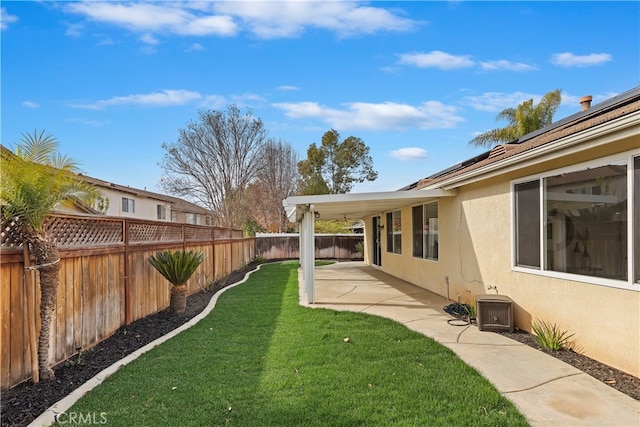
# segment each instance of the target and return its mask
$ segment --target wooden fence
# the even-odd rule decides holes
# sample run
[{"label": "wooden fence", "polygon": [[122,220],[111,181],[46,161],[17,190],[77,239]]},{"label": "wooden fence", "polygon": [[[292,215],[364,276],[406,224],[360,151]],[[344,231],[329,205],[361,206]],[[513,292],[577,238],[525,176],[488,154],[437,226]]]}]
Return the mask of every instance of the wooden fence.
[{"label": "wooden fence", "polygon": [[[315,259],[362,259],[363,254],[358,251],[357,245],[363,243],[363,234],[315,234]],[[300,257],[299,234],[258,234],[256,238],[256,256],[268,259],[296,259]]]},{"label": "wooden fence", "polygon": [[[55,365],[112,335],[119,327],[169,307],[170,285],[146,260],[158,250],[173,249],[201,250],[205,255],[205,260],[187,284],[190,294],[244,266],[256,257],[254,238],[244,238],[241,230],[101,216],[97,217],[58,215],[47,218],[46,228],[60,249],[61,267],[51,345],[51,359]],[[31,364],[30,335],[29,321],[39,325],[39,311],[40,297],[37,273],[25,270],[22,246],[14,231],[11,223],[3,223],[0,235],[0,387],[5,389],[31,377]],[[27,295],[33,295],[34,301],[27,301]]]}]

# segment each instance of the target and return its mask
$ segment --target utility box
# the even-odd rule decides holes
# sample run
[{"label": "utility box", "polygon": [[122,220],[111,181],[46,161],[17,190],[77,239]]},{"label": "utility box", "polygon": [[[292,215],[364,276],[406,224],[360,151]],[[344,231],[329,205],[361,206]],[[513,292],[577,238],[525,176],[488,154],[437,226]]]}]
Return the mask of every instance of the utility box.
[{"label": "utility box", "polygon": [[485,295],[476,295],[477,324],[480,331],[505,331],[514,332],[513,309],[512,301],[509,297],[502,295]]}]

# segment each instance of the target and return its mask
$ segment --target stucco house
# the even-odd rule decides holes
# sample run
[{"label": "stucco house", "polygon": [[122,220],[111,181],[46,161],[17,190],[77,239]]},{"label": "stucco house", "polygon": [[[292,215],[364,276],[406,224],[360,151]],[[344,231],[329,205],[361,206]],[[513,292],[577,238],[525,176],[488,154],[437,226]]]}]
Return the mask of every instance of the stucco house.
[{"label": "stucco house", "polygon": [[166,221],[199,225],[211,225],[212,217],[210,211],[195,204],[179,198],[117,184],[84,175],[81,175],[82,180],[96,187],[102,195],[95,202],[93,208],[101,213],[111,216],[121,216],[142,219]]},{"label": "stucco house", "polygon": [[635,88],[592,107],[590,97],[582,98],[583,110],[546,127],[411,184],[397,191],[356,194],[288,197],[283,202],[290,220],[301,222],[301,259],[306,296],[309,302],[314,302],[313,225],[315,218],[363,218],[365,226],[365,263],[452,300],[473,303],[476,295],[497,294],[508,296],[513,302],[515,326],[530,331],[533,319],[550,322],[574,335],[574,349],[590,357],[636,376],[640,376],[640,88]]}]

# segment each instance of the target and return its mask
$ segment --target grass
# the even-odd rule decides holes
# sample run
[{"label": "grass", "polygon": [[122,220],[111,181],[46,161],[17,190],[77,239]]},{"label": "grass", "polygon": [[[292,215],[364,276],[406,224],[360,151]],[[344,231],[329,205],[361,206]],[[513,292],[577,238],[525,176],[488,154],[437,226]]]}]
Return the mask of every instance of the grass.
[{"label": "grass", "polygon": [[445,347],[390,320],[364,314],[305,308],[298,305],[297,263],[265,264],[246,283],[222,293],[215,309],[204,320],[124,367],[82,398],[67,413],[104,415],[109,425],[130,426],[178,425],[185,426],[392,426],[503,426],[528,425],[523,416],[482,377]]}]

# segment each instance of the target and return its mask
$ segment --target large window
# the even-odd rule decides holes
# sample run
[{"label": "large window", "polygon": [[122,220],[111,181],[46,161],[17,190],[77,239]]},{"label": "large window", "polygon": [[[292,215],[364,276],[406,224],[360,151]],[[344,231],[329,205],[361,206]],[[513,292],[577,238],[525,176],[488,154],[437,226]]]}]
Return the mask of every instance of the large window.
[{"label": "large window", "polygon": [[160,220],[166,220],[166,208],[164,205],[160,204],[158,204],[157,207],[157,219]]},{"label": "large window", "polygon": [[135,213],[135,201],[136,200],[124,197],[122,199],[122,212]]},{"label": "large window", "polygon": [[516,213],[515,211],[516,265],[538,268],[540,267],[540,184],[539,180],[514,185]]},{"label": "large window", "polygon": [[423,205],[416,206],[412,207],[413,256],[433,260],[438,260],[438,251],[439,247],[438,236],[438,206],[437,201]]},{"label": "large window", "polygon": [[[622,281],[640,283],[640,241],[638,229],[640,224],[640,159],[636,158],[605,162],[587,167],[572,169],[514,184],[513,189],[514,211],[514,260],[516,267]],[[630,261],[630,250],[633,246],[634,259]],[[629,236],[634,236],[633,242],[629,242]],[[634,223],[629,224],[630,217]],[[595,281],[604,284],[609,282]]]},{"label": "large window", "polygon": [[634,188],[633,197],[633,232],[634,240],[633,244],[634,252],[634,284],[640,284],[640,157],[634,157],[634,169],[633,184]]},{"label": "large window", "polygon": [[387,221],[386,225],[387,229],[386,233],[387,241],[387,252],[390,252],[400,254],[402,253],[402,241],[401,218],[401,211],[398,210],[393,212],[387,213]]},{"label": "large window", "polygon": [[190,212],[186,213],[186,220],[185,222],[189,224],[199,225],[199,215],[194,213],[188,213]]}]

